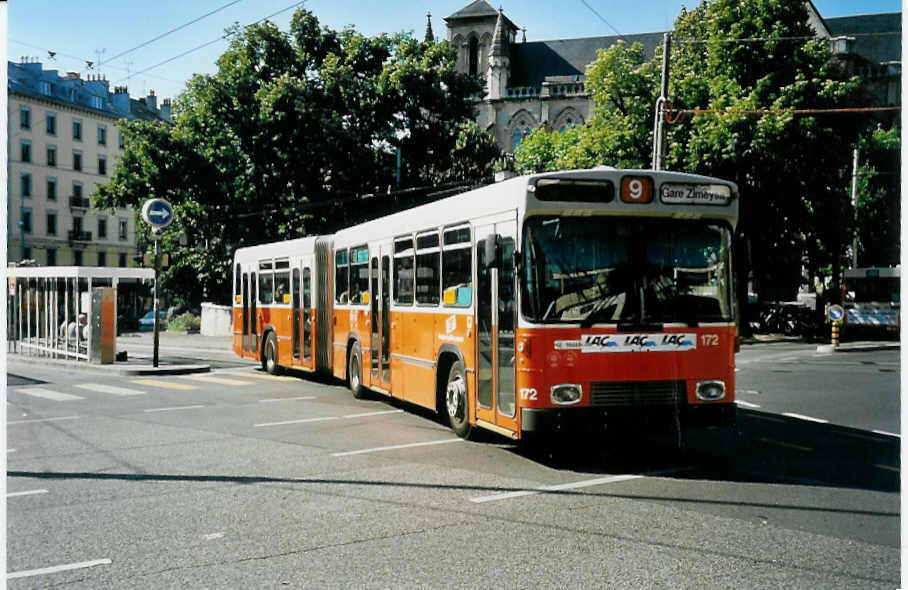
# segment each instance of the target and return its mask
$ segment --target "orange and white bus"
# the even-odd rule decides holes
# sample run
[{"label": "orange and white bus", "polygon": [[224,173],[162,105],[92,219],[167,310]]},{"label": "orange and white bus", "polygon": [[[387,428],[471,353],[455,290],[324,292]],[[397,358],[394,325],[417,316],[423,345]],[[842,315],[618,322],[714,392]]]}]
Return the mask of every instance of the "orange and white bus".
[{"label": "orange and white bus", "polygon": [[278,372],[283,366],[325,372],[345,380],[357,398],[367,389],[444,413],[456,434],[466,437],[478,426],[516,439],[531,434],[591,427],[599,431],[612,422],[662,414],[683,425],[728,425],[734,422],[734,359],[736,340],[731,264],[732,238],[739,208],[736,184],[709,177],[662,171],[622,170],[604,167],[518,177],[321,236],[238,249],[235,256],[234,347],[239,356],[260,360],[267,371]]}]

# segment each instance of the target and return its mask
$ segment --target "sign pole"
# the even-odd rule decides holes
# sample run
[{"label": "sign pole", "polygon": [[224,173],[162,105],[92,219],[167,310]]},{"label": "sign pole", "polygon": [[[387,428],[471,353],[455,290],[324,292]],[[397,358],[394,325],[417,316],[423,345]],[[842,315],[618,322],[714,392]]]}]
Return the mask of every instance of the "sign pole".
[{"label": "sign pole", "polygon": [[157,231],[154,231],[154,263],[155,277],[153,291],[153,367],[157,369],[159,362],[159,310],[158,283],[160,272],[160,237]]}]

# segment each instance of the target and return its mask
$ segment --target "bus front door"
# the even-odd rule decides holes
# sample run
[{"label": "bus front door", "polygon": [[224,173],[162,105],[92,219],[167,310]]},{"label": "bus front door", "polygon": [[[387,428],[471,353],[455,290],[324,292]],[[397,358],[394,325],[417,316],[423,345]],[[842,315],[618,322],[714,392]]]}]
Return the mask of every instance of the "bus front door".
[{"label": "bus front door", "polygon": [[371,259],[371,288],[372,292],[371,309],[371,386],[391,392],[390,362],[390,260],[391,254],[390,246],[384,245],[379,247],[377,255]]},{"label": "bus front door", "polygon": [[[516,221],[506,221],[477,227],[475,235],[477,247],[477,303],[476,414],[477,420],[492,426],[494,430],[506,430],[505,434],[517,433],[518,427],[515,382],[515,352],[516,302],[514,258],[516,235]],[[486,248],[485,241],[490,239],[495,240],[496,261],[490,265],[486,263]]]}]

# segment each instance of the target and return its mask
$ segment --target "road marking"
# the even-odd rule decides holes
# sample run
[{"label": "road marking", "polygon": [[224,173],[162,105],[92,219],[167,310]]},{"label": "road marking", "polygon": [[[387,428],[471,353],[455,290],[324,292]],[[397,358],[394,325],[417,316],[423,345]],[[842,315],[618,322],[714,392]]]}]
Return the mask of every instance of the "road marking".
[{"label": "road marking", "polygon": [[345,419],[350,419],[362,417],[375,416],[379,415],[392,414],[403,413],[403,410],[388,410],[384,411],[378,411],[363,413],[347,415],[341,417]]},{"label": "road marking", "polygon": [[444,444],[458,442],[462,442],[464,439],[458,438],[433,441],[380,447],[343,452],[333,453],[333,457],[349,456],[353,455],[384,451],[434,445]]},{"label": "road marking", "polygon": [[757,409],[761,407],[760,405],[751,403],[745,401],[739,400],[735,400],[735,403],[739,406],[747,408]]},{"label": "road marking", "polygon": [[221,377],[200,375],[185,375],[180,378],[194,380],[200,382],[233,386],[251,385],[251,382],[225,378]]},{"label": "road marking", "polygon": [[137,379],[132,381],[141,385],[145,385],[162,388],[180,390],[195,390],[199,388],[197,386],[180,383],[159,380],[151,379]]},{"label": "road marking", "polygon": [[38,419],[31,419],[25,420],[11,421],[7,422],[7,425],[23,424],[30,423],[50,422],[72,420],[80,418],[80,416],[67,416],[63,417],[48,418]]},{"label": "road marking", "polygon": [[485,496],[470,498],[470,501],[474,503],[483,503],[493,501],[540,494],[552,491],[560,491],[613,483],[637,479],[642,478],[642,475],[617,475],[587,480],[549,486],[544,486],[529,490],[523,490],[501,493]]},{"label": "road marking", "polygon": [[300,396],[302,397],[279,398],[275,398],[265,399],[259,400],[259,403],[278,402],[282,401],[305,400],[312,400],[317,398],[314,396]]},{"label": "road marking", "polygon": [[206,540],[213,540],[218,539],[224,537],[224,533],[223,532],[219,532],[217,533],[213,533],[204,535],[203,538]]},{"label": "road marking", "polygon": [[271,375],[266,373],[254,372],[242,372],[243,377],[250,377],[267,380],[275,381],[294,382],[298,381],[298,379],[292,377],[278,376]]},{"label": "road marking", "polygon": [[103,384],[87,383],[75,385],[75,387],[88,390],[120,396],[126,396],[145,395],[146,392],[138,390]]},{"label": "road marking", "polygon": [[13,453],[17,451],[17,449],[13,448],[9,448],[11,449],[7,449],[7,453]]},{"label": "road marking", "polygon": [[824,423],[822,424],[828,423],[828,420],[821,419],[803,415],[794,413],[782,413],[782,415],[787,417],[809,421],[817,423]]},{"label": "road marking", "polygon": [[35,490],[32,490],[19,492],[7,493],[7,498],[23,496],[42,494],[48,493],[48,490],[44,489],[39,489]]},{"label": "road marking", "polygon": [[29,388],[21,388],[14,390],[21,393],[35,397],[57,401],[67,401],[80,400],[85,399],[82,397],[55,391],[40,387],[31,387]]},{"label": "road marking", "polygon": [[113,562],[109,559],[101,559],[97,560],[63,565],[44,568],[10,573],[7,574],[7,579],[11,579],[29,577],[79,569],[91,568],[100,565],[109,565]]},{"label": "road marking", "polygon": [[190,406],[168,407],[163,408],[147,409],[143,410],[143,412],[148,413],[156,412],[175,411],[181,410],[192,409],[204,408],[204,405],[192,405]]},{"label": "road marking", "polygon": [[891,436],[895,437],[900,438],[900,435],[898,434],[880,430],[872,430],[872,432],[878,434],[886,436]]},{"label": "road marking", "polygon": [[760,395],[760,391],[756,390],[742,390],[740,391],[735,391],[736,395],[739,394]]},{"label": "road marking", "polygon": [[339,420],[340,418],[336,416],[330,417],[312,418],[266,423],[254,424],[254,427],[264,427],[304,423],[328,421]]}]

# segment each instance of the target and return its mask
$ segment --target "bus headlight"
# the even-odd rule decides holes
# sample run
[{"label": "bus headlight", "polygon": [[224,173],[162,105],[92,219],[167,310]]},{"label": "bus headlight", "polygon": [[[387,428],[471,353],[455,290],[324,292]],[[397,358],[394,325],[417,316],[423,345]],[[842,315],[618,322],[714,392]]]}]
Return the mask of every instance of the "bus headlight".
[{"label": "bus headlight", "polygon": [[560,384],[551,387],[551,400],[553,404],[560,405],[570,405],[578,403],[582,397],[582,387],[578,384]]},{"label": "bus headlight", "polygon": [[701,381],[696,384],[696,395],[699,400],[708,401],[714,401],[723,399],[725,396],[725,385],[723,381],[715,380],[711,380],[707,381]]}]

